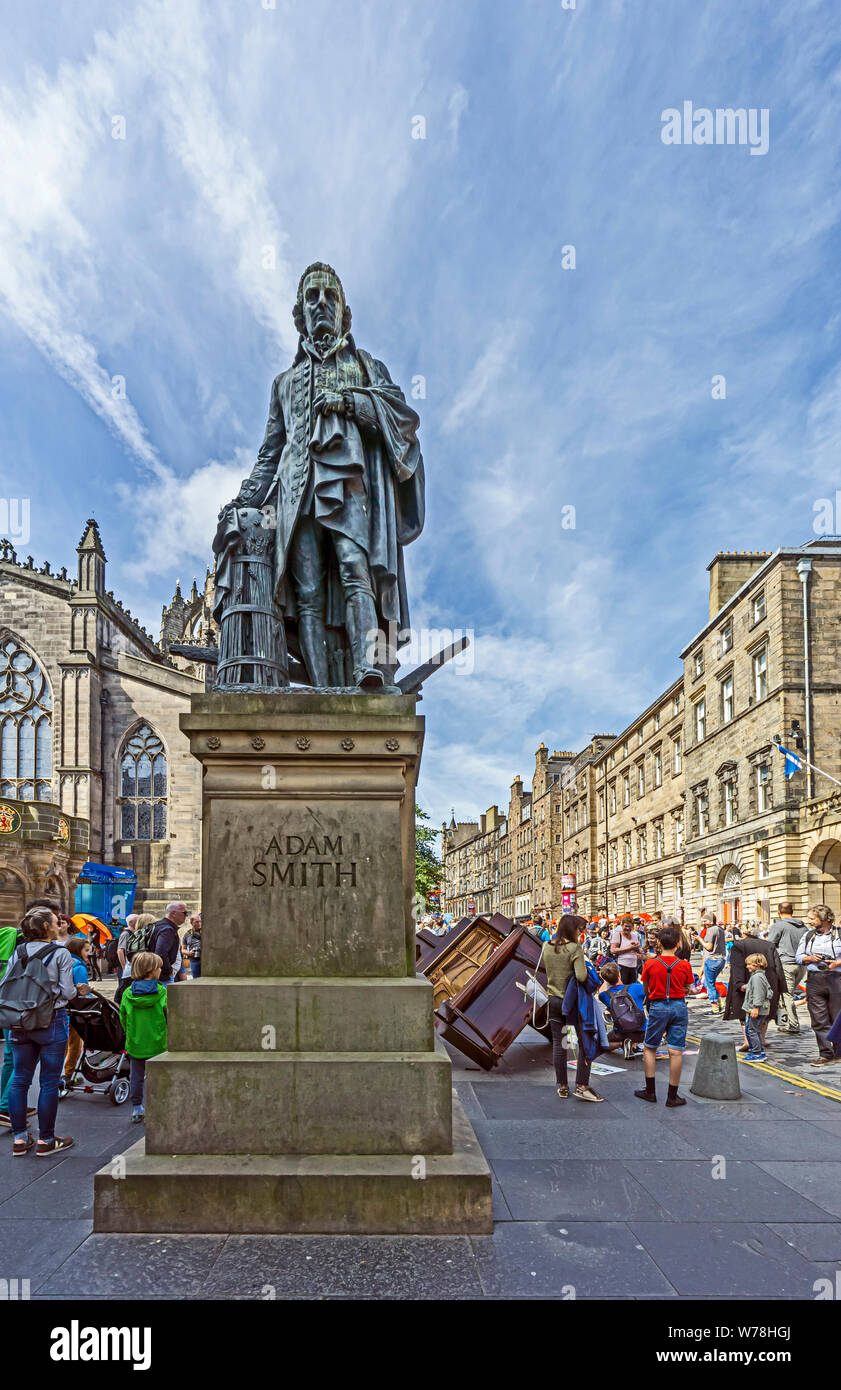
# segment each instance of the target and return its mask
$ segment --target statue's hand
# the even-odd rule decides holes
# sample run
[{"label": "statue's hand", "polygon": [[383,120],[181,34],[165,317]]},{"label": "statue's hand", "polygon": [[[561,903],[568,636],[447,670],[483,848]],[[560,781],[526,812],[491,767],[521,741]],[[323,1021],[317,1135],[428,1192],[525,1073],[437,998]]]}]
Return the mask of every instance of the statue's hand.
[{"label": "statue's hand", "polygon": [[345,413],[345,401],[342,394],[332,391],[326,391],[317,397],[313,404],[315,410],[320,412],[324,415]]},{"label": "statue's hand", "polygon": [[239,492],[235,498],[220,509],[219,516],[220,522],[238,508],[254,505],[253,499],[259,491],[259,484],[251,478],[246,478],[242,483]]}]

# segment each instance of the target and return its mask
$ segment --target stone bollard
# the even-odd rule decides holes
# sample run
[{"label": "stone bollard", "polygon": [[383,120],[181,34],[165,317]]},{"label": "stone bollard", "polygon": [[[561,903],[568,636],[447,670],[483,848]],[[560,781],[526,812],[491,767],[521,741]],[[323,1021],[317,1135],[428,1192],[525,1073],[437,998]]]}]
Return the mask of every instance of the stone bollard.
[{"label": "stone bollard", "polygon": [[690,1091],[700,1097],[718,1100],[736,1100],[741,1098],[735,1040],[731,1036],[723,1034],[709,1034],[701,1038],[699,1054]]}]

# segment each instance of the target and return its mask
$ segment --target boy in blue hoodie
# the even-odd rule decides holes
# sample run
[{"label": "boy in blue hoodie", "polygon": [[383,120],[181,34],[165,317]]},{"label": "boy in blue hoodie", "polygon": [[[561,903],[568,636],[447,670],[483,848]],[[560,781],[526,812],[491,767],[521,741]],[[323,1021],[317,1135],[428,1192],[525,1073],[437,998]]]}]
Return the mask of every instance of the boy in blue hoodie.
[{"label": "boy in blue hoodie", "polygon": [[126,1036],[126,1053],[130,1060],[130,1098],[133,1106],[132,1123],[141,1123],[145,1117],[143,1101],[146,1064],[148,1059],[167,1050],[167,989],[158,982],[163,966],[163,959],[153,952],[140,952],[133,957],[131,967],[131,986],[123,993],[120,1003],[120,1020]]}]

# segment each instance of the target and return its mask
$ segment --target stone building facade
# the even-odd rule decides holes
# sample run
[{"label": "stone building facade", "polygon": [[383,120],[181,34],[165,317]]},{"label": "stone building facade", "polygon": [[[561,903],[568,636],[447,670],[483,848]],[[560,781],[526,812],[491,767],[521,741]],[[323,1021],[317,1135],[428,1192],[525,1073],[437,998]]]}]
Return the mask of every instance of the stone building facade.
[{"label": "stone building facade", "polygon": [[[585,911],[585,905],[598,890],[596,844],[597,811],[596,774],[603,754],[614,742],[616,736],[595,734],[585,748],[579,752],[565,771],[561,780],[563,813],[561,820],[561,859],[565,873],[571,875],[574,883],[578,910]],[[557,898],[553,904],[553,915],[557,915],[561,907],[561,899]]]},{"label": "stone building facade", "polygon": [[559,782],[562,771],[572,758],[572,753],[549,752],[542,743],[536,753],[531,792],[524,790],[522,779],[517,777],[511,785],[508,812],[504,816],[494,804],[475,822],[456,822],[454,812],[450,823],[442,825],[442,856],[445,874],[441,905],[458,918],[475,913],[500,911],[513,918],[540,909],[549,910],[552,893],[560,891],[560,861],[557,846],[560,822]]},{"label": "stone building facade", "polygon": [[[786,780],[777,738],[841,783],[841,673],[838,660],[841,617],[841,538],[825,537],[802,546],[769,552],[720,552],[709,565],[709,620],[681,653],[683,672],[618,735],[597,735],[575,756],[537,750],[532,795],[523,792],[520,778],[512,784],[506,847],[500,841],[500,897],[493,906],[511,915],[547,907],[554,917],[562,911],[560,873],[575,875],[578,909],[582,914],[674,911],[695,922],[706,908],[723,920],[772,920],[779,901],[792,900],[800,913],[812,902],[827,902],[841,916],[841,787],[805,768]],[[558,759],[559,787],[545,778],[552,759]]]},{"label": "stone building facade", "polygon": [[207,670],[169,654],[169,643],[194,639],[212,643],[212,576],[185,601],[179,590],[163,612],[161,635],[157,642],[106,588],[106,558],[96,521],[89,520],[78,547],[75,577],[46,563],[37,570],[31,556],[21,564],[8,541],[0,543],[0,923],[18,920],[26,899],[50,893],[72,912],[76,875],[86,859],[134,869],[138,879],[137,905],[155,911],[174,896],[197,906],[200,881],[200,767],[191,756],[178,722],[192,695],[206,689]]},{"label": "stone building facade", "polygon": [[591,876],[579,884],[579,903],[595,910],[604,906],[610,915],[626,912],[680,911],[683,900],[682,872],[685,846],[685,816],[682,744],[683,732],[683,681],[677,680],[642,713],[593,762],[596,814],[589,859]]},{"label": "stone building facade", "polygon": [[566,768],[572,763],[574,756],[571,752],[555,750],[550,754],[542,741],[535,755],[535,769],[532,781],[532,888],[531,903],[527,911],[550,913],[554,905],[561,902],[562,856],[561,852],[562,834],[561,779]]},{"label": "stone building facade", "polygon": [[501,911],[510,918],[530,913],[532,901],[533,852],[532,793],[526,790],[522,780],[518,775],[511,784],[507,822],[507,852],[506,878],[507,894],[502,900]]},{"label": "stone building facade", "polygon": [[685,878],[688,910],[695,914],[706,905],[726,920],[741,917],[767,922],[775,915],[779,899],[791,898],[800,912],[812,901],[827,901],[837,913],[841,909],[839,827],[832,782],[803,770],[786,780],[775,736],[790,747],[798,741],[807,760],[841,781],[841,678],[838,635],[841,622],[841,541],[824,538],[802,547],[751,556],[721,554],[711,563],[710,621],[683,651],[686,700],[686,780],[688,823]]},{"label": "stone building facade", "polygon": [[458,919],[466,916],[494,912],[500,899],[500,835],[505,823],[495,804],[481,815],[478,822],[456,823],[454,816],[449,824],[442,827],[443,860],[445,867],[445,879],[442,895],[442,905]]}]

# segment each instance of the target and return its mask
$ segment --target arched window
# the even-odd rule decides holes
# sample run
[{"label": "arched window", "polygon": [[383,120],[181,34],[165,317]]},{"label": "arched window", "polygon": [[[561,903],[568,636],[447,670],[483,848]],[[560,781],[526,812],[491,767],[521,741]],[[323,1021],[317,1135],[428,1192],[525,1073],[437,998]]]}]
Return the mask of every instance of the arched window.
[{"label": "arched window", "polygon": [[162,742],[147,724],[143,724],[133,732],[126,742],[121,760],[121,836],[123,840],[140,841],[163,840],[167,834],[167,773],[166,758]]},{"label": "arched window", "polygon": [[52,766],[52,703],[47,679],[36,659],[20,645],[17,639],[7,634],[0,642],[0,795],[22,800],[50,801]]}]

